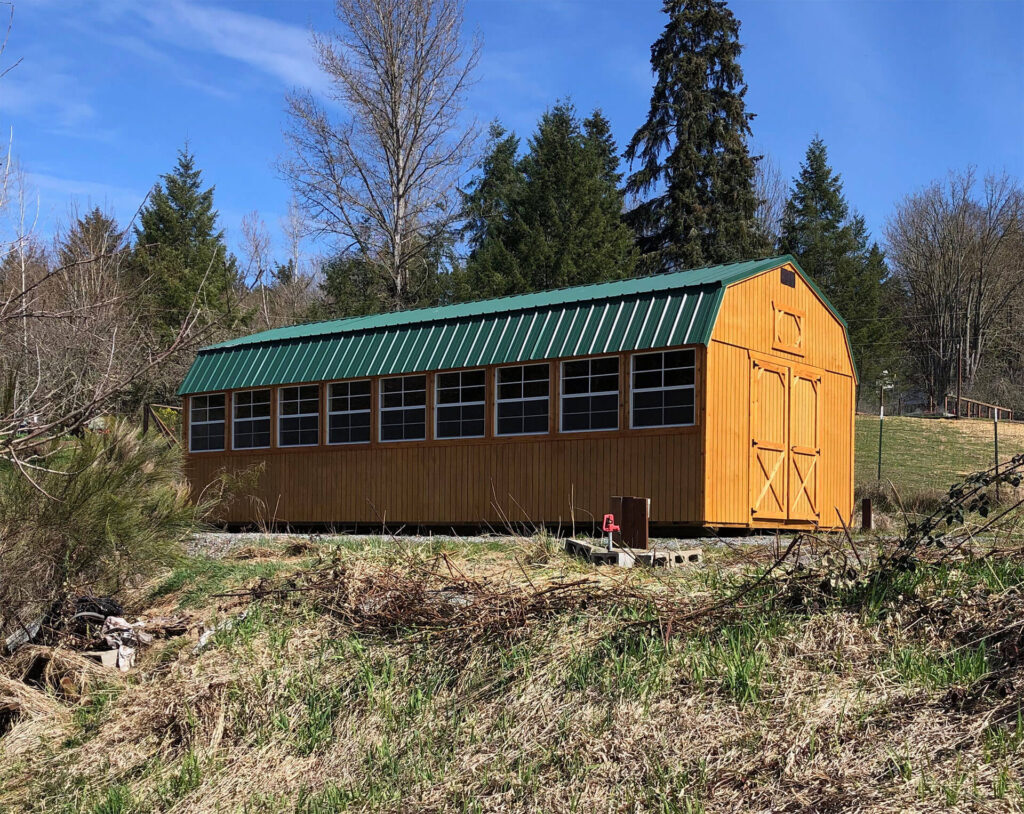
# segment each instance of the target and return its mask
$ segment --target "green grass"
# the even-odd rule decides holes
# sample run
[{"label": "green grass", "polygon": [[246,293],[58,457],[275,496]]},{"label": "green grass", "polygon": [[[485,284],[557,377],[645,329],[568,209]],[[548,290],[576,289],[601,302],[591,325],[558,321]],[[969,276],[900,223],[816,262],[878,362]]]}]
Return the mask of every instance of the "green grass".
[{"label": "green grass", "polygon": [[[901,493],[938,490],[943,491],[969,473],[991,467],[994,463],[993,430],[992,422],[980,420],[949,420],[902,417],[886,417],[883,430],[882,478],[893,482]],[[861,490],[877,482],[877,470],[879,423],[877,416],[858,416],[856,420],[855,483]],[[1004,461],[1024,451],[1024,426],[1002,422],[999,429],[1000,459]]]}]

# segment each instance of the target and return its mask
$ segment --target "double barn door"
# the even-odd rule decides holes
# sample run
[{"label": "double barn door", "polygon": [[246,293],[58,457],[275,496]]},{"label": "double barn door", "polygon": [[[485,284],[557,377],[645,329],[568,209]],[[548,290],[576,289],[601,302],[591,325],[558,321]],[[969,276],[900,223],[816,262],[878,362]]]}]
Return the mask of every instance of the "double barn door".
[{"label": "double barn door", "polygon": [[813,371],[763,358],[752,358],[750,376],[751,413],[750,418],[750,504],[752,520],[777,520],[819,521],[820,401],[821,375]]}]

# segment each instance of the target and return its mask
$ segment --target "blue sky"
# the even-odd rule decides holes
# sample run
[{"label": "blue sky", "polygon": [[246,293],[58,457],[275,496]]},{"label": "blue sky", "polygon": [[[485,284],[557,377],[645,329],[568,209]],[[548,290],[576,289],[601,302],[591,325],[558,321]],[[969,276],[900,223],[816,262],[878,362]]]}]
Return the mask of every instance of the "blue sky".
[{"label": "blue sky", "polygon": [[[159,175],[172,167],[177,149],[188,139],[208,182],[216,185],[216,203],[233,246],[244,214],[257,209],[277,236],[290,191],[273,166],[283,151],[284,95],[291,87],[325,88],[309,52],[309,31],[333,26],[332,0],[16,0],[14,25],[4,62],[23,61],[0,81],[0,128],[13,131],[15,150],[39,196],[39,230],[45,234],[66,217],[72,200],[82,207],[100,204],[127,222]],[[911,0],[735,0],[730,5],[741,21],[748,108],[753,114],[753,150],[771,155],[788,179],[794,175],[809,140],[817,132],[825,139],[851,205],[863,213],[877,238],[896,201],[953,169],[971,165],[1024,177],[1024,1]],[[610,119],[621,149],[645,116],[652,86],[648,50],[664,24],[660,1],[648,0],[467,0],[467,35],[476,30],[484,39],[480,72],[467,106],[483,126],[496,117],[526,139],[543,109],[569,95],[584,113],[599,105]]]}]

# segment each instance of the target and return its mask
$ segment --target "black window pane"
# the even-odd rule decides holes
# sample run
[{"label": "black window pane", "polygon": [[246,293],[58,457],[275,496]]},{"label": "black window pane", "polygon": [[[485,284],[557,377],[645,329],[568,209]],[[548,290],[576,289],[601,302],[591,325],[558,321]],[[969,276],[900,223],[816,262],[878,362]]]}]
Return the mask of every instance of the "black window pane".
[{"label": "black window pane", "polygon": [[565,378],[576,377],[585,377],[589,375],[590,370],[588,361],[575,361],[563,363],[563,374]]},{"label": "black window pane", "polygon": [[694,366],[695,358],[694,350],[686,350],[672,351],[664,353],[665,359],[665,368]]},{"label": "black window pane", "polygon": [[606,412],[595,412],[592,414],[591,429],[615,429],[618,425],[618,411],[608,411]]},{"label": "black window pane", "polygon": [[524,419],[522,432],[533,433],[545,433],[548,429],[548,418],[546,414],[540,416],[534,415],[529,416]]},{"label": "black window pane", "polygon": [[524,415],[537,416],[542,416],[546,418],[548,414],[548,404],[547,400],[535,400],[537,401],[518,402],[521,406]]},{"label": "black window pane", "polygon": [[685,368],[683,369],[674,369],[666,370],[664,376],[664,385],[667,387],[674,387],[690,385],[694,384],[694,372],[693,368]]},{"label": "black window pane", "polygon": [[694,412],[693,406],[685,406],[683,407],[669,407],[664,410],[665,424],[692,424]]},{"label": "black window pane", "polygon": [[661,354],[647,354],[634,357],[634,367],[635,371],[645,371],[660,370],[662,366]]},{"label": "black window pane", "polygon": [[540,365],[533,365],[522,368],[523,372],[523,378],[528,381],[542,381],[547,382],[549,378],[549,369],[548,365],[542,364]]},{"label": "black window pane", "polygon": [[589,418],[588,414],[572,413],[573,414],[566,413],[563,417],[563,429],[567,431],[575,431],[584,430],[589,427]]},{"label": "black window pane", "polygon": [[413,391],[406,391],[404,401],[405,406],[421,406],[426,404],[426,395],[424,390],[415,390]]},{"label": "black window pane", "polygon": [[549,393],[549,383],[547,379],[539,381],[531,381],[524,384],[523,389],[523,395],[526,397],[546,397]]},{"label": "black window pane", "polygon": [[603,395],[590,398],[591,405],[590,409],[593,411],[617,411],[618,407],[618,395]]},{"label": "black window pane", "polygon": [[589,413],[590,403],[590,398],[586,396],[582,397],[563,398],[563,414],[585,414]]},{"label": "black window pane", "polygon": [[633,382],[633,387],[637,389],[650,388],[654,388],[662,386],[662,374],[660,370],[658,371],[652,371],[638,372],[634,373]]},{"label": "black window pane", "polygon": [[567,394],[574,394],[587,393],[591,391],[591,387],[589,378],[580,378],[576,379],[565,379],[563,382],[563,392]]},{"label": "black window pane", "polygon": [[592,375],[607,374],[618,374],[618,357],[607,357],[605,358],[591,360],[591,371]]},{"label": "black window pane", "polygon": [[663,403],[663,391],[644,391],[633,393],[633,403],[635,409],[646,409],[656,407],[661,407]]},{"label": "black window pane", "polygon": [[459,407],[445,407],[437,409],[439,423],[444,422],[457,422],[459,418]]},{"label": "black window pane", "polygon": [[634,411],[634,426],[638,427],[655,426],[661,425],[662,417],[662,411],[659,407],[652,409],[638,409]]},{"label": "black window pane", "polygon": [[498,424],[498,433],[502,435],[507,435],[518,434],[522,432],[521,423],[518,419],[508,418],[503,418],[499,417]]},{"label": "black window pane", "polygon": [[401,407],[403,402],[401,393],[384,393],[382,396],[382,407],[388,408]]},{"label": "black window pane", "polygon": [[509,384],[500,384],[498,391],[498,398],[499,400],[519,398],[523,395],[523,388],[522,384],[516,383],[511,383]]}]

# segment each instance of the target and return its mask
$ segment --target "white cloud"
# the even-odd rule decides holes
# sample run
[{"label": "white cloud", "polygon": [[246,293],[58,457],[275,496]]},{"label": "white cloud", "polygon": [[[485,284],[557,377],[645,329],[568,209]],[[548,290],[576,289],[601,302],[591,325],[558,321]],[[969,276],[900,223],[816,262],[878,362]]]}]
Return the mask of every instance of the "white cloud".
[{"label": "white cloud", "polygon": [[185,0],[173,0],[165,3],[131,4],[125,8],[143,20],[147,25],[149,36],[182,48],[210,53],[241,62],[290,86],[321,88],[325,80],[313,58],[309,31],[301,27],[258,15]]},{"label": "white cloud", "polygon": [[113,212],[123,224],[132,218],[147,194],[134,189],[95,181],[68,178],[44,173],[30,172],[25,175],[27,187],[37,193],[42,215],[47,219],[60,218],[74,206],[84,209],[94,206]]},{"label": "white cloud", "polygon": [[31,63],[26,61],[14,67],[0,82],[0,106],[7,114],[31,114],[47,118],[56,127],[63,129],[79,127],[95,118],[97,112],[88,101],[80,82],[72,73],[52,63]]}]

